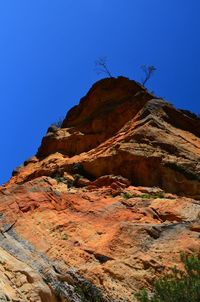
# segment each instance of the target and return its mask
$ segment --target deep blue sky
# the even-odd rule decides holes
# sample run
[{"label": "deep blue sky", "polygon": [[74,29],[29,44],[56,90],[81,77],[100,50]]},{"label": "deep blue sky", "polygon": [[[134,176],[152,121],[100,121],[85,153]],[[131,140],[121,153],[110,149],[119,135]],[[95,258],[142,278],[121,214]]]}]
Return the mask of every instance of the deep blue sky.
[{"label": "deep blue sky", "polygon": [[114,76],[124,75],[136,80],[140,80],[142,76],[140,65],[145,64],[153,64],[158,70],[147,86],[158,95],[164,97],[179,107],[189,109],[200,114],[199,84],[200,76],[200,0],[50,0],[0,0],[0,100],[1,116],[0,121],[1,137],[0,160],[0,183],[5,182],[10,176],[11,172],[14,168],[36,152],[41,140],[49,125],[60,117],[65,115],[68,109],[78,102],[94,82],[101,78],[94,71],[94,61],[101,56],[107,56],[110,69]]}]

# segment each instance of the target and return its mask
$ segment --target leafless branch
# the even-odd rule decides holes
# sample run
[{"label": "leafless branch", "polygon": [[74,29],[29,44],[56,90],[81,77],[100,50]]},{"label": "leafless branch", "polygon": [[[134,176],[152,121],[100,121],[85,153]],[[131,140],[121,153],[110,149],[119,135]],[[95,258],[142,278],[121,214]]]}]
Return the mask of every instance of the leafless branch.
[{"label": "leafless branch", "polygon": [[156,68],[152,65],[146,66],[148,65],[142,65],[141,68],[144,73],[145,73],[145,77],[142,81],[142,85],[145,86],[145,85],[150,78],[151,78],[153,74],[156,70]]},{"label": "leafless branch", "polygon": [[107,66],[107,58],[105,57],[101,57],[99,58],[95,61],[96,69],[95,67],[95,72],[96,70],[97,74],[101,74],[103,73],[109,76],[110,77],[112,77],[112,75],[110,71]]}]

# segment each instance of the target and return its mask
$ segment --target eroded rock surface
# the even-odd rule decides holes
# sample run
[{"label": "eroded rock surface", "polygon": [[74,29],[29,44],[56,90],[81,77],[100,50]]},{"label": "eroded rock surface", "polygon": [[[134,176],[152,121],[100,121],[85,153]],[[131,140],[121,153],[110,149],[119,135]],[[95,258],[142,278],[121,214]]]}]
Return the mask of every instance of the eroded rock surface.
[{"label": "eroded rock surface", "polygon": [[178,110],[168,103],[160,99],[157,99],[136,82],[121,77],[116,79],[105,79],[96,83],[78,105],[70,110],[62,124],[62,128],[50,127],[38,151],[37,157],[25,162],[25,166],[14,172],[15,177],[12,181],[17,183],[29,180],[42,175],[51,175],[69,170],[70,164],[81,163],[87,175],[94,179],[106,175],[119,175],[128,179],[133,185],[152,186],[159,186],[167,192],[185,195],[197,198],[200,196],[200,119],[184,111]]},{"label": "eroded rock surface", "polygon": [[81,102],[68,113],[60,129],[52,125],[43,139],[36,156],[29,159],[20,167],[14,171],[13,176],[0,190],[0,227],[1,233],[0,256],[0,269],[3,281],[0,285],[0,293],[12,301],[70,301],[74,302],[83,301],[133,301],[133,293],[143,287],[151,287],[153,280],[168,271],[169,267],[178,263],[180,250],[190,253],[199,251],[200,214],[200,148],[200,119],[186,111],[178,110],[168,103],[156,98],[136,82],[121,77],[102,80],[95,84]]}]

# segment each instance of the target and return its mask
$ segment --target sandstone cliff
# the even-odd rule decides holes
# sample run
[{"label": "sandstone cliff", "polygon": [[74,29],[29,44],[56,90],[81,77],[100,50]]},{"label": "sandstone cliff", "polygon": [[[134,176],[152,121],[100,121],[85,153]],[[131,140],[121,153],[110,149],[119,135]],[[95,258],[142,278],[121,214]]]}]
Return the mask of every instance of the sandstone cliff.
[{"label": "sandstone cliff", "polygon": [[179,251],[194,252],[199,251],[200,214],[200,163],[200,119],[187,111],[178,110],[172,105],[154,96],[139,84],[123,77],[100,80],[94,85],[80,103],[69,111],[61,127],[51,126],[44,137],[36,155],[28,160],[13,172],[13,177],[0,190],[0,223],[1,229],[0,260],[1,277],[0,292],[4,301],[133,301],[133,293],[144,286],[150,288],[154,279],[163,274],[179,260]]}]

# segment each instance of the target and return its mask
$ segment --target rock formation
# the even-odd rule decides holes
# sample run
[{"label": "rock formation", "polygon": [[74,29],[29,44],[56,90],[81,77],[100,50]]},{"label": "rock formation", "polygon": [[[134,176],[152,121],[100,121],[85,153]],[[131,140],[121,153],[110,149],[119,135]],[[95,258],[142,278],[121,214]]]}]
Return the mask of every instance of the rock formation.
[{"label": "rock formation", "polygon": [[1,272],[0,301],[114,301],[134,301],[133,293],[144,287],[150,288],[154,279],[167,272],[169,268],[179,261],[179,251],[190,253],[199,251],[200,209],[200,119],[188,111],[175,109],[172,105],[148,92],[142,85],[123,77],[100,80],[94,85],[80,103],[69,111],[61,127],[51,126],[44,137],[36,155],[25,161],[23,165],[13,171],[13,175],[9,182],[0,188],[0,268]]}]

